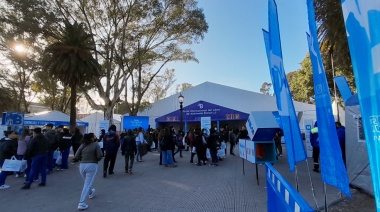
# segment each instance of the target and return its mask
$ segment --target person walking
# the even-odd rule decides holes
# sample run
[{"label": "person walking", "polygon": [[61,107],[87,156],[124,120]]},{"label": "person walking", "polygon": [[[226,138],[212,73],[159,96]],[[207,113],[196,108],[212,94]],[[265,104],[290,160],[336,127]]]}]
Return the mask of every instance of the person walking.
[{"label": "person walking", "polygon": [[132,174],[132,171],[134,159],[134,154],[137,150],[135,138],[133,133],[131,129],[130,128],[127,132],[125,138],[124,136],[124,141],[121,148],[122,152],[122,156],[125,156],[125,172],[131,174]]},{"label": "person walking", "polygon": [[105,178],[107,175],[107,170],[109,175],[115,174],[114,173],[114,168],[117,155],[118,149],[120,145],[119,137],[116,133],[116,126],[112,124],[109,128],[109,130],[104,139],[104,144],[105,156],[103,170],[103,177]]},{"label": "person walking", "polygon": [[210,131],[210,135],[208,139],[207,140],[207,145],[210,150],[210,154],[212,159],[212,163],[209,165],[219,166],[218,161],[218,159],[217,152],[220,145],[219,142],[219,137],[215,129],[213,128],[211,128]]},{"label": "person walking", "polygon": [[47,164],[48,174],[52,173],[54,167],[55,161],[53,157],[53,154],[55,150],[56,150],[58,146],[58,142],[59,138],[58,134],[56,130],[53,130],[53,126],[55,126],[51,123],[47,123],[49,124],[46,124],[46,130],[45,135],[47,138],[49,145],[48,155]]},{"label": "person walking", "polygon": [[30,187],[36,175],[41,174],[41,182],[38,186],[45,186],[46,184],[46,178],[47,164],[48,158],[49,144],[47,139],[42,133],[42,132],[41,128],[36,128],[32,130],[34,134],[32,139],[28,145],[25,154],[25,158],[27,159],[32,158],[31,170],[29,175],[28,180],[24,186],[23,185],[22,189],[30,189]]},{"label": "person walking", "polygon": [[144,131],[141,126],[140,128],[139,126],[138,133],[138,134],[136,138],[137,153],[135,159],[136,157],[136,162],[142,162],[143,160],[142,161],[143,151],[143,145],[147,143],[144,137]]},{"label": "person walking", "polygon": [[282,134],[281,130],[277,132],[276,133],[273,139],[274,140],[277,152],[277,156],[283,157],[282,148],[281,140]]},{"label": "person walking", "polygon": [[162,164],[166,166],[166,167],[170,166],[172,167],[176,167],[176,166],[173,159],[172,152],[173,146],[175,146],[175,142],[171,133],[171,131],[169,128],[165,128],[164,135],[160,143],[162,154]]},{"label": "person walking", "polygon": [[[2,138],[0,141],[0,167],[2,167],[6,159],[9,159],[16,154],[16,149],[13,148],[13,139],[17,138],[17,136],[14,131],[4,131],[5,138]],[[0,190],[9,188],[10,186],[5,184],[5,183],[7,176],[12,172],[8,171],[4,171],[0,172]]]},{"label": "person walking", "polygon": [[98,163],[103,157],[101,150],[99,146],[95,141],[95,136],[91,133],[89,134],[85,134],[83,138],[82,143],[75,155],[74,158],[75,161],[81,161],[79,168],[79,172],[84,180],[84,185],[81,194],[78,206],[78,210],[86,210],[89,206],[85,202],[87,195],[91,200],[94,196],[95,192],[95,188],[93,188],[93,184],[98,168]]},{"label": "person walking", "polygon": [[[18,160],[22,160],[24,159],[24,155],[27,147],[28,142],[31,140],[30,131],[28,128],[25,128],[22,132],[20,137],[19,135],[17,150],[17,158]],[[24,170],[21,170],[23,171],[17,173],[16,176],[16,178],[20,176]]]},{"label": "person walking", "polygon": [[63,134],[59,141],[58,142],[58,147],[60,151],[62,156],[62,160],[60,166],[59,164],[57,170],[67,170],[68,168],[68,159],[70,152],[70,148],[72,145],[72,136],[67,128],[64,128],[63,130]]},{"label": "person walking", "polygon": [[82,133],[81,133],[79,128],[76,127],[74,130],[74,132],[72,136],[72,142],[73,154],[75,155],[78,149],[81,144],[81,142],[83,137]]}]

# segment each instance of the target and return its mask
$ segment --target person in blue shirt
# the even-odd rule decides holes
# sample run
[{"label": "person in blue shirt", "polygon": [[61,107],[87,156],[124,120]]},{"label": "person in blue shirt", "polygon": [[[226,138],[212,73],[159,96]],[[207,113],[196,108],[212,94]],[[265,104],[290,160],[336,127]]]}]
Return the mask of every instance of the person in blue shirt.
[{"label": "person in blue shirt", "polygon": [[346,166],[346,160],[345,143],[345,128],[340,122],[336,122],[336,127],[339,143],[341,150],[342,154],[342,158],[345,166]]},{"label": "person in blue shirt", "polygon": [[319,139],[318,131],[317,120],[314,125],[314,129],[313,127],[311,131],[310,141],[313,148],[313,152],[312,157],[313,155],[314,166],[313,171],[315,172],[319,172],[319,158],[320,154]]}]

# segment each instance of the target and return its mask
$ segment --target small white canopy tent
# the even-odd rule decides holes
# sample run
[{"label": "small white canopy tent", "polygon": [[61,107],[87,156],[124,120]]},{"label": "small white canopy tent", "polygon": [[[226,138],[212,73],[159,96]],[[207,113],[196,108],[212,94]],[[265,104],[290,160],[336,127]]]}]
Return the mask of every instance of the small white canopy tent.
[{"label": "small white canopy tent", "polygon": [[[99,112],[98,112],[91,114],[81,119],[84,121],[89,123],[88,128],[88,132],[91,132],[98,136],[100,135],[100,131],[99,127],[100,121],[104,120],[104,114]],[[117,130],[117,131],[121,131],[121,115],[119,114],[114,114],[113,117],[113,124],[116,126]]]},{"label": "small white canopy tent", "polygon": [[[42,111],[44,112],[40,112],[31,114],[25,114],[24,119],[24,125],[27,126],[41,126],[45,125],[49,123],[52,123],[55,127],[61,125],[65,126],[69,126],[70,124],[70,118],[71,117],[66,114],[59,111]],[[83,132],[85,132],[88,125],[88,123],[78,119],[76,121],[76,126]]]}]

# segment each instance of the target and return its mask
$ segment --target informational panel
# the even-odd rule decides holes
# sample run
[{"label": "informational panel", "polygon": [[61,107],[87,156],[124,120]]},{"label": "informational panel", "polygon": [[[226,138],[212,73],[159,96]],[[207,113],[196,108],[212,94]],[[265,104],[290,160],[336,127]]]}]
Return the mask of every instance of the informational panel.
[{"label": "informational panel", "polygon": [[247,140],[246,144],[246,148],[247,160],[252,163],[255,163],[256,161],[255,147],[255,143],[253,141]]},{"label": "informational panel", "polygon": [[206,133],[209,135],[210,134],[211,124],[211,117],[201,117],[201,129],[206,129]]},{"label": "informational panel", "polygon": [[248,140],[240,139],[239,140],[239,154],[240,158],[247,159],[246,150],[246,141]]},{"label": "informational panel", "polygon": [[122,120],[123,124],[123,128],[127,129],[125,130],[132,129],[130,130],[136,129],[140,127],[141,127],[145,130],[147,130],[149,126],[149,117],[147,116],[123,116]]},{"label": "informational panel", "polygon": [[311,130],[313,127],[313,120],[311,119],[304,119],[305,136],[306,143],[306,147],[307,157],[312,157],[312,146],[310,140],[311,134]]},{"label": "informational panel", "polygon": [[102,129],[104,129],[106,133],[108,131],[109,127],[109,120],[100,120],[99,123],[99,131],[100,133]]}]

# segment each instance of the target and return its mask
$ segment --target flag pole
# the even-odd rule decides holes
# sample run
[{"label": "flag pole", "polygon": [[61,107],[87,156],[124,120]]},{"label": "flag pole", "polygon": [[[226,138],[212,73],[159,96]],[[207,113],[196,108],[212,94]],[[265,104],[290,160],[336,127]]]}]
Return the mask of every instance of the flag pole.
[{"label": "flag pole", "polygon": [[[337,93],[336,84],[334,80],[333,80],[334,90],[334,98],[336,106],[337,112],[337,121],[340,122],[340,115],[338,103],[337,98]],[[333,79],[335,78],[334,62],[333,57],[333,53],[331,53],[331,61],[332,69]]]},{"label": "flag pole", "polygon": [[325,208],[325,212],[328,212],[327,197],[326,187],[326,183],[324,181],[324,189],[323,187],[324,193],[324,200]]},{"label": "flag pole", "polygon": [[312,179],[310,171],[310,167],[307,158],[306,160],[307,168],[309,176],[310,183],[313,197],[316,207],[316,209],[319,211],[320,210],[316,199],[315,190]]}]

